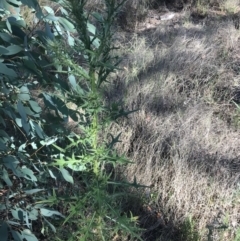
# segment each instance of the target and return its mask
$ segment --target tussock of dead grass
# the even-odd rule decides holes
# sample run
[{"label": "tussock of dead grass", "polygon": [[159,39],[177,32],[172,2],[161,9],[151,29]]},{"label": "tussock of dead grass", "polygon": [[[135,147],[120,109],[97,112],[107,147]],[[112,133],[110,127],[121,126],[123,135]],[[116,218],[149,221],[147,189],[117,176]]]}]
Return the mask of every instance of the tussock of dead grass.
[{"label": "tussock of dead grass", "polygon": [[[131,182],[134,175],[142,184],[154,186],[151,191],[157,193],[156,203],[166,226],[155,228],[155,239],[150,238],[146,240],[183,240],[179,228],[186,218],[190,216],[196,221],[196,229],[201,235],[201,240],[210,240],[208,227],[213,227],[217,222],[219,226],[226,224],[229,228],[216,230],[216,234],[211,240],[233,240],[235,231],[239,228],[240,212],[239,193],[240,153],[240,131],[233,126],[232,118],[235,110],[232,100],[237,97],[236,89],[239,85],[239,46],[240,32],[234,28],[232,21],[211,19],[203,24],[183,23],[172,26],[168,24],[158,26],[155,30],[142,33],[132,38],[133,44],[124,46],[126,59],[122,62],[126,72],[122,77],[122,83],[118,92],[123,94],[117,98],[124,98],[126,105],[130,108],[141,108],[123,126],[113,127],[111,131],[122,132],[122,142],[119,146],[120,151],[127,154],[135,163],[123,170]],[[151,228],[146,223],[145,228]],[[112,97],[115,92],[111,92]]]},{"label": "tussock of dead grass", "polygon": [[225,0],[227,1],[222,1],[221,6],[222,9],[227,11],[229,13],[235,13],[239,12],[240,8],[240,4],[238,0]]},{"label": "tussock of dead grass", "polygon": [[[28,5],[25,5],[21,6],[21,14],[23,18],[29,29],[35,29],[37,24],[39,20],[35,17],[35,11],[27,6]],[[46,6],[51,7],[55,12],[58,8],[60,6],[56,3],[50,0],[38,0],[39,5],[40,5],[44,12],[44,8],[42,7]],[[40,27],[38,26],[37,26],[38,28]]]}]

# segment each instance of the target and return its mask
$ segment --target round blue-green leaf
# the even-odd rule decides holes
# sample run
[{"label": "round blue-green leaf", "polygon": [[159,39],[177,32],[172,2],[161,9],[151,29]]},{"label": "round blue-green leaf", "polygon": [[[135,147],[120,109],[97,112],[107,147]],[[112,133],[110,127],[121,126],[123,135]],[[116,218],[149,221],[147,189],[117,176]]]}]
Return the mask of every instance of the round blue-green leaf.
[{"label": "round blue-green leaf", "polygon": [[96,31],[96,27],[90,23],[87,23],[87,25],[88,31],[94,35],[95,35]]},{"label": "round blue-green leaf", "polygon": [[8,115],[11,119],[15,119],[16,117],[12,110],[8,109],[10,110],[3,110],[6,115]]},{"label": "round blue-green leaf", "polygon": [[26,239],[28,241],[38,241],[38,240],[34,234],[28,229],[24,229],[22,232],[22,237]]},{"label": "round blue-green leaf", "polygon": [[100,40],[97,38],[94,39],[94,41],[92,36],[90,37],[91,41],[93,40],[92,44],[97,48],[99,48],[100,44]]},{"label": "round blue-green leaf", "polygon": [[7,156],[2,158],[3,162],[3,163],[6,167],[10,169],[15,173],[16,173],[16,169],[19,162],[16,158],[15,156]]},{"label": "round blue-green leaf", "polygon": [[18,19],[16,22],[17,25],[21,27],[26,28],[27,26],[24,20],[22,19]]},{"label": "round blue-green leaf", "polygon": [[53,21],[58,21],[59,19],[59,17],[58,17],[53,14],[51,14],[49,13],[48,15],[44,17],[45,19]]},{"label": "round blue-green leaf", "polygon": [[15,71],[7,67],[4,63],[0,63],[0,73],[5,75],[13,77],[17,77],[17,75]]},{"label": "round blue-green leaf", "polygon": [[29,219],[33,220],[37,220],[38,218],[38,210],[36,209],[31,209],[33,210],[29,211],[28,212]]},{"label": "round blue-green leaf", "polygon": [[31,71],[36,74],[39,75],[38,70],[35,64],[32,59],[28,58],[29,59],[24,59],[23,62],[24,66]]},{"label": "round blue-green leaf", "polygon": [[34,182],[38,181],[37,180],[37,179],[34,174],[33,171],[27,168],[22,168],[21,171],[23,174],[24,178],[25,178]]},{"label": "round blue-green leaf", "polygon": [[[3,174],[2,172],[1,178],[5,181],[8,186],[12,186],[13,185],[9,177],[8,173],[4,167],[3,170]],[[1,236],[1,230],[0,232],[0,238]]]},{"label": "round blue-green leaf", "polygon": [[68,12],[62,7],[60,7],[60,10],[63,15],[68,15]]},{"label": "round blue-green leaf", "polygon": [[5,55],[10,51],[6,50],[8,49],[2,46],[0,46],[0,53],[1,55]]},{"label": "round blue-green leaf", "polygon": [[45,33],[50,40],[54,40],[55,37],[53,33],[49,24],[47,23],[45,23]]},{"label": "round blue-green leaf", "polygon": [[23,48],[17,45],[11,45],[6,48],[8,51],[9,52],[4,55],[14,55],[22,51],[23,49]]},{"label": "round blue-green leaf", "polygon": [[11,25],[8,20],[7,18],[6,23],[6,25],[8,29],[9,32],[12,33]]},{"label": "round blue-green leaf", "polygon": [[8,2],[13,4],[17,6],[18,6],[22,5],[21,1],[17,0],[7,0]]},{"label": "round blue-green leaf", "polygon": [[43,6],[43,7],[48,13],[53,14],[54,14],[54,11],[51,7],[47,6]]},{"label": "round blue-green leaf", "polygon": [[19,100],[25,101],[29,101],[30,99],[29,89],[25,86],[22,86],[20,89],[20,93],[18,95]]},{"label": "round blue-green leaf", "polygon": [[3,130],[0,130],[0,137],[7,137],[5,138],[10,139],[9,135]]},{"label": "round blue-green leaf", "polygon": [[2,117],[1,115],[0,118],[0,123],[4,125],[5,128],[6,126],[6,124],[3,118]]},{"label": "round blue-green leaf", "polygon": [[50,95],[46,93],[43,92],[41,96],[39,96],[44,98],[44,102],[46,106],[54,110],[57,110],[57,106],[54,102],[54,98]]},{"label": "round blue-green leaf", "polygon": [[19,225],[21,224],[18,222],[12,221],[10,220],[6,220],[6,223],[10,225],[20,226]]},{"label": "round blue-green leaf", "polygon": [[18,94],[18,96],[19,100],[26,101],[30,100],[30,95],[25,93],[22,93]]},{"label": "round blue-green leaf", "polygon": [[31,109],[30,107],[26,106],[24,106],[25,111],[27,115],[34,116],[35,116],[35,114]]},{"label": "round blue-green leaf", "polygon": [[3,222],[0,228],[0,233],[1,241],[8,241],[8,225],[4,222]]},{"label": "round blue-green leaf", "polygon": [[34,122],[33,123],[35,131],[40,138],[43,139],[44,139],[45,134],[38,124]]},{"label": "round blue-green leaf", "polygon": [[15,38],[13,37],[7,33],[0,33],[0,38],[4,41],[8,43],[11,43],[16,45],[20,44],[20,42],[18,38]]},{"label": "round blue-green leaf", "polygon": [[22,221],[24,220],[25,212],[25,211],[20,208],[15,208],[17,209],[11,209],[11,212],[14,218],[19,220]]},{"label": "round blue-green leaf", "polygon": [[26,121],[22,119],[22,124],[23,128],[25,131],[27,135],[29,135],[30,127],[29,123]]},{"label": "round blue-green leaf", "polygon": [[23,41],[24,41],[24,39],[26,35],[26,34],[19,26],[15,25],[12,24],[12,33],[13,35],[18,37],[19,38]]},{"label": "round blue-green leaf", "polygon": [[69,77],[68,78],[70,83],[74,90],[76,90],[78,85],[77,84],[76,79],[74,75],[69,75]]},{"label": "round blue-green leaf", "polygon": [[22,127],[22,122],[20,118],[16,118],[15,120],[18,126],[21,127]]},{"label": "round blue-green leaf", "polygon": [[23,241],[23,239],[22,235],[18,232],[11,229],[11,232],[14,239],[14,241]]},{"label": "round blue-green leaf", "polygon": [[16,7],[11,4],[8,3],[7,0],[1,0],[0,3],[0,8],[5,9],[3,10],[8,10],[11,14],[18,15],[19,15],[20,10],[18,6],[16,4]]},{"label": "round blue-green leaf", "polygon": [[27,117],[24,106],[23,105],[21,101],[18,101],[17,106],[18,111],[21,117],[24,122],[27,122]]},{"label": "round blue-green leaf", "polygon": [[6,145],[4,144],[5,143],[0,140],[0,151],[6,151],[7,149]]}]

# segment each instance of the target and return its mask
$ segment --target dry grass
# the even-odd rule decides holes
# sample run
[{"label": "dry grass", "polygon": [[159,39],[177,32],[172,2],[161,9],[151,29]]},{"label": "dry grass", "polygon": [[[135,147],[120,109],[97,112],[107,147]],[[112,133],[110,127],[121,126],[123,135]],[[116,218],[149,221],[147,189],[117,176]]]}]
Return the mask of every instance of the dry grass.
[{"label": "dry grass", "polygon": [[240,11],[240,4],[239,0],[228,0],[226,1],[222,1],[221,6],[221,7],[229,13],[236,13]]},{"label": "dry grass", "polygon": [[240,225],[240,198],[239,194],[240,152],[239,124],[236,118],[236,109],[232,101],[239,102],[240,49],[239,45],[240,33],[234,26],[232,19],[226,16],[222,19],[214,16],[195,22],[181,13],[175,23],[169,22],[162,24],[151,30],[147,30],[137,34],[117,33],[121,38],[122,49],[120,53],[124,58],[122,65],[124,69],[114,87],[108,94],[112,98],[123,99],[129,108],[141,108],[129,120],[118,126],[112,127],[112,131],[117,133],[122,132],[122,142],[119,146],[120,151],[127,154],[135,163],[124,170],[125,175],[132,181],[134,175],[142,184],[154,186],[150,191],[158,196],[151,202],[158,206],[157,211],[161,215],[162,222],[154,230],[152,222],[145,223],[145,227],[151,230],[145,238],[149,240],[197,240],[189,236],[185,237],[181,228],[187,218],[192,217],[196,224],[195,228],[201,236],[200,240],[234,240],[234,236]]},{"label": "dry grass", "polygon": [[[38,29],[42,27],[38,26],[38,22],[39,20],[35,17],[35,13],[32,9],[25,5],[24,4],[21,8],[21,14],[29,29]],[[38,0],[39,5],[40,5],[44,12],[44,8],[42,7],[46,6],[50,7],[56,12],[59,6],[57,3],[53,2],[50,0]]]}]

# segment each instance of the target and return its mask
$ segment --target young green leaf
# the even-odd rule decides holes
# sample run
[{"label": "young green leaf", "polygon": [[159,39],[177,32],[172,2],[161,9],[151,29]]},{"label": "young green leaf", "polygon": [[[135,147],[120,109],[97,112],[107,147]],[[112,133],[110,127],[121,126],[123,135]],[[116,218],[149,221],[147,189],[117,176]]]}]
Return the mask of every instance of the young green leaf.
[{"label": "young green leaf", "polygon": [[66,181],[72,183],[73,184],[74,183],[73,178],[68,171],[69,170],[64,169],[66,168],[61,167],[60,170],[63,176]]}]

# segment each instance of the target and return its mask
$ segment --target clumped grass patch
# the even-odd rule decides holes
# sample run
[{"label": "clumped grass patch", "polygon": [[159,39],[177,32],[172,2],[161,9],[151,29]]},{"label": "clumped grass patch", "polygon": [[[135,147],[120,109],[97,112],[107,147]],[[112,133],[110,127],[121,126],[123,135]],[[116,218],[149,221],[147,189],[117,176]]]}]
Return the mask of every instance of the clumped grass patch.
[{"label": "clumped grass patch", "polygon": [[222,1],[221,4],[221,8],[229,13],[235,13],[239,12],[240,8],[240,4],[238,0],[225,0],[227,1]]},{"label": "clumped grass patch", "polygon": [[[38,27],[37,24],[39,20],[35,17],[35,13],[33,9],[31,9],[26,5],[22,5],[21,8],[21,15],[26,22],[28,26],[27,26],[29,30],[34,31],[39,29],[39,25]],[[58,7],[61,7],[58,4],[50,0],[39,0],[38,2],[41,7],[46,6],[50,7],[56,11]]]},{"label": "clumped grass patch", "polygon": [[[133,38],[134,42],[129,49],[129,44],[122,43],[126,50],[123,61],[124,71],[120,73],[121,78],[118,82],[119,90],[117,98],[124,101],[125,105],[141,109],[121,126],[115,127],[116,133],[122,131],[120,151],[127,154],[135,163],[123,170],[131,181],[135,175],[138,181],[146,185],[152,185],[151,192],[157,192],[157,198],[154,203],[165,224],[157,226],[154,230],[153,225],[147,226],[151,231],[145,240],[227,240],[234,240],[237,233],[240,207],[238,194],[240,143],[239,137],[240,131],[236,127],[236,108],[232,101],[239,101],[239,33],[230,17],[220,18],[212,15],[207,19],[200,19],[196,22],[186,18],[183,12],[179,17],[177,24],[169,22],[162,24],[151,30],[140,33]],[[132,81],[126,82],[130,77]],[[186,221],[191,217],[191,222]]]},{"label": "clumped grass patch", "polygon": [[126,60],[124,68],[126,72],[127,82],[133,80],[138,77],[139,73],[142,73],[146,71],[151,65],[154,59],[154,51],[150,48],[146,42],[146,38],[144,37],[140,37],[140,39],[137,35],[133,35],[133,36],[129,42],[128,53],[124,60]]}]

